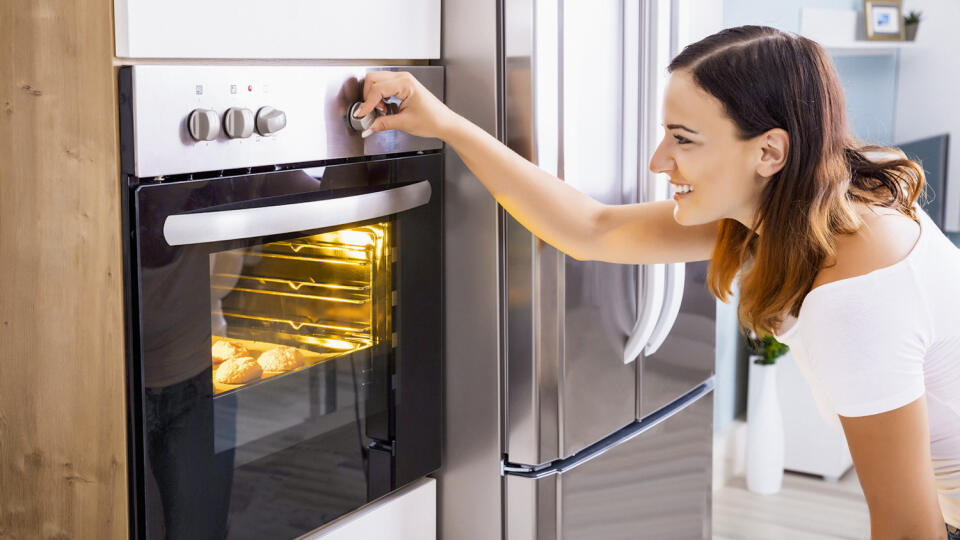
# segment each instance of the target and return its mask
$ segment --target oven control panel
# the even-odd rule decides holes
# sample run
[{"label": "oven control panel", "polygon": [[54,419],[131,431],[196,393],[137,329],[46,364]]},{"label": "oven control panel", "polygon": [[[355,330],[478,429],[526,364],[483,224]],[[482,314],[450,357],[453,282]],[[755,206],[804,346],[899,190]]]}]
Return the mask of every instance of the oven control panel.
[{"label": "oven control panel", "polygon": [[372,122],[374,115],[354,120],[350,113],[362,97],[363,78],[368,72],[378,70],[408,70],[436,95],[443,96],[443,68],[435,66],[376,67],[322,66],[198,66],[140,65],[122,68],[120,77],[121,107],[129,107],[131,122],[121,129],[122,144],[134,149],[132,159],[124,158],[124,171],[140,178],[220,170],[440,149],[442,142],[394,131],[382,132],[363,139],[359,132]]}]

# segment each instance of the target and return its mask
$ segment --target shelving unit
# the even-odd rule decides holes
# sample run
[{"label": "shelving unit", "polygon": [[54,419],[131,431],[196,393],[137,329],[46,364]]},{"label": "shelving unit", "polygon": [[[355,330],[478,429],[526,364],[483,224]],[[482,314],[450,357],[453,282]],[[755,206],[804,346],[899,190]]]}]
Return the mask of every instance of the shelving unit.
[{"label": "shelving unit", "polygon": [[911,49],[916,47],[916,42],[894,41],[876,41],[856,40],[858,41],[840,42],[821,42],[821,45],[830,53],[835,56],[873,56],[897,54],[901,49]]},{"label": "shelving unit", "polygon": [[901,49],[916,47],[914,41],[902,41],[866,40],[865,36],[863,12],[852,9],[801,8],[800,34],[818,42],[834,56],[873,56],[898,54]]}]

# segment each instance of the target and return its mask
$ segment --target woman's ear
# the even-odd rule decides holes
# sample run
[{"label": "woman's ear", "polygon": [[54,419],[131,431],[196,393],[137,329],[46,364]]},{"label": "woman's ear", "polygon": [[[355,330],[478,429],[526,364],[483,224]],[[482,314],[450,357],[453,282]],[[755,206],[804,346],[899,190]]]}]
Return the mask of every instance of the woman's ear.
[{"label": "woman's ear", "polygon": [[769,178],[773,176],[784,167],[788,154],[790,141],[788,133],[784,130],[780,128],[774,128],[758,136],[758,141],[760,145],[761,156],[756,168],[757,174],[765,178]]}]

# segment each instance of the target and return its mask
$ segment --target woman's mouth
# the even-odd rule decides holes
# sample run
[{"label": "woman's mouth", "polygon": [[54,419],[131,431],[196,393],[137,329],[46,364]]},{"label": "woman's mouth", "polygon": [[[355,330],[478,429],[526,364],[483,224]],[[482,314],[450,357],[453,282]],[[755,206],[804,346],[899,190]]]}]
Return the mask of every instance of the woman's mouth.
[{"label": "woman's mouth", "polygon": [[681,198],[688,196],[694,192],[694,188],[692,185],[680,184],[672,184],[674,193],[673,196],[674,200],[678,200]]}]

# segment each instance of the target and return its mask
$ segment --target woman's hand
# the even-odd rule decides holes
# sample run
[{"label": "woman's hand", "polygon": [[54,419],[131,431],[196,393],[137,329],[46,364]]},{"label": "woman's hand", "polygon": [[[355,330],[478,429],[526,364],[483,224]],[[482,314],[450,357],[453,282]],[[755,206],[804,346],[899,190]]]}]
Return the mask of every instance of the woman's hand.
[{"label": "woman's hand", "polygon": [[383,100],[393,97],[400,98],[399,113],[379,116],[370,128],[362,133],[363,138],[380,131],[398,129],[416,136],[443,138],[448,129],[455,123],[457,116],[429,91],[413,76],[407,72],[374,71],[367,74],[364,81],[363,94],[364,101],[355,113],[355,117],[362,117],[372,112],[375,108],[382,113],[387,112]]}]

